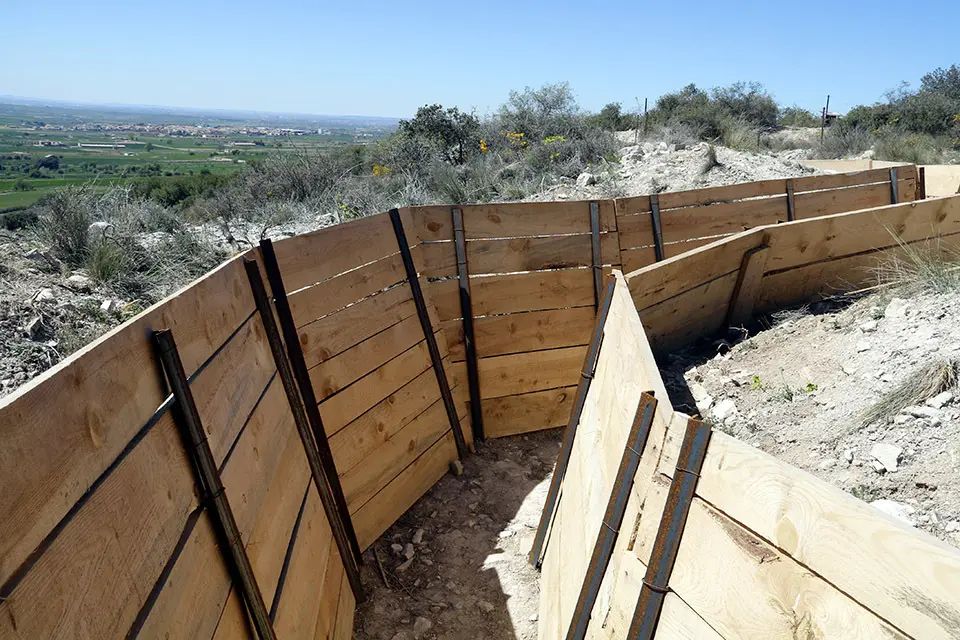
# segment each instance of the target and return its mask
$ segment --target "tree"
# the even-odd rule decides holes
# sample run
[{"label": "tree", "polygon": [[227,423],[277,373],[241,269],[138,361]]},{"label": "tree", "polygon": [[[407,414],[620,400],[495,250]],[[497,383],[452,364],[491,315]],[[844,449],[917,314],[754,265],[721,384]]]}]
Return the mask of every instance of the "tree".
[{"label": "tree", "polygon": [[946,69],[939,68],[921,77],[921,92],[927,92],[936,93],[955,101],[960,101],[960,68],[955,64]]},{"label": "tree", "polygon": [[145,152],[150,152],[153,150],[154,146],[151,142],[147,142],[144,147]]},{"label": "tree", "polygon": [[550,136],[561,135],[569,137],[581,128],[580,108],[568,82],[554,84],[547,84],[538,89],[527,87],[522,91],[511,91],[507,103],[500,108],[498,116],[502,128],[508,132],[524,133],[527,138],[541,140]]},{"label": "tree", "polygon": [[401,132],[411,137],[428,139],[440,146],[451,163],[464,164],[466,157],[466,149],[478,147],[472,143],[477,142],[480,123],[474,115],[461,112],[455,107],[445,109],[438,104],[420,107],[412,120],[400,120],[399,126]]},{"label": "tree", "polygon": [[55,172],[60,166],[58,157],[52,154],[40,159],[34,164],[37,169],[48,169]]}]

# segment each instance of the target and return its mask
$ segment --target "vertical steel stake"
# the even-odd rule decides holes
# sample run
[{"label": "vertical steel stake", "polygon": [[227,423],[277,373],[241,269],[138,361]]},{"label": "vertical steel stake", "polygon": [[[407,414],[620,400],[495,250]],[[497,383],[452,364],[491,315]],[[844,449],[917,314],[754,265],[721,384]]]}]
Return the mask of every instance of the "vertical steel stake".
[{"label": "vertical steel stake", "polygon": [[889,171],[891,188],[891,204],[898,204],[899,202],[898,186],[897,177],[897,167],[891,167]]},{"label": "vertical steel stake", "polygon": [[477,357],[476,350],[469,276],[462,211],[459,207],[452,207],[451,211],[453,226],[456,257],[458,269],[459,290],[469,394],[470,398],[472,430],[475,441],[482,441],[484,437]]},{"label": "vertical steel stake", "polygon": [[[260,242],[261,254],[273,297],[274,305],[286,348],[287,353],[312,432],[320,463],[338,511],[342,514],[349,514],[349,510],[319,411],[318,404],[311,382],[284,285],[280,269],[272,243],[268,238]],[[354,561],[358,566],[362,565],[361,552],[351,518],[347,517],[342,522],[352,550]]]},{"label": "vertical steel stake", "polygon": [[919,169],[918,181],[919,183],[918,187],[919,191],[919,199],[926,199],[925,169],[926,168],[921,166]]},{"label": "vertical steel stake", "polygon": [[793,180],[787,180],[786,183],[787,205],[787,217],[788,221],[795,221],[795,201]]},{"label": "vertical steel stake", "polygon": [[652,225],[656,262],[664,260],[664,250],[663,243],[659,201],[658,194],[650,194]]},{"label": "vertical steel stake", "polygon": [[243,259],[255,302],[265,330],[273,357],[289,403],[307,458],[313,480],[321,499],[325,514],[329,522],[349,581],[357,601],[362,602],[364,597],[359,568],[356,563],[345,521],[350,521],[349,511],[340,511],[311,432],[309,421],[300,396],[292,369],[283,347],[283,343],[256,260]]},{"label": "vertical steel stake", "polygon": [[675,562],[688,515],[704,460],[711,433],[710,425],[692,418],[688,422],[686,431],[656,537],[640,592],[633,619],[627,637],[631,640],[648,640],[654,638]]},{"label": "vertical steel stake", "polygon": [[600,239],[599,204],[595,201],[589,202],[590,210],[590,221],[592,240],[592,266],[594,282],[594,291],[595,309],[599,309],[603,286],[602,281],[602,261]]},{"label": "vertical steel stake", "polygon": [[427,310],[417,271],[414,263],[398,209],[392,209],[389,214],[391,219],[406,273],[407,279],[411,289],[418,315],[424,334],[434,371],[436,376],[447,415],[455,440],[459,458],[463,459],[467,455],[466,445],[438,348]]},{"label": "vertical steel stake", "polygon": [[154,342],[174,398],[176,421],[196,475],[196,480],[213,521],[221,551],[235,581],[239,587],[260,640],[275,640],[276,635],[234,517],[194,401],[172,332],[167,330],[153,332]]},{"label": "vertical steel stake", "polygon": [[568,631],[566,636],[567,640],[583,640],[586,636],[588,624],[616,543],[638,467],[649,436],[657,404],[651,392],[642,394],[614,482],[600,529]]},{"label": "vertical steel stake", "polygon": [[600,306],[584,363],[574,402],[542,513],[529,556],[529,562],[537,568],[541,566],[546,537],[551,526],[559,497],[559,491],[571,457],[574,440],[589,389],[596,367],[603,335],[604,326],[610,309],[617,280],[611,277]]}]

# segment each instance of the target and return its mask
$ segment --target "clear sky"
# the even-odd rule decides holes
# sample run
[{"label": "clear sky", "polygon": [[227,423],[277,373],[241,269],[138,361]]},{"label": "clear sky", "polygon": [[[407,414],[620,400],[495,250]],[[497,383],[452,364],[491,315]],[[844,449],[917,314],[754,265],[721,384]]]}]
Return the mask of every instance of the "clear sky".
[{"label": "clear sky", "polygon": [[744,80],[761,81],[781,103],[819,110],[827,93],[832,94],[831,110],[844,111],[860,103],[872,103],[904,79],[916,87],[925,71],[960,62],[957,27],[960,22],[960,1],[930,0],[919,5],[891,0],[837,0],[833,2],[570,0],[379,1],[238,0],[224,1],[54,0],[34,1],[0,0],[4,56],[0,60],[0,94],[76,101],[329,114],[407,116],[427,102],[488,112],[506,100],[509,90],[568,80],[584,109],[597,110],[606,102],[619,101],[628,109],[692,82],[704,88]]}]

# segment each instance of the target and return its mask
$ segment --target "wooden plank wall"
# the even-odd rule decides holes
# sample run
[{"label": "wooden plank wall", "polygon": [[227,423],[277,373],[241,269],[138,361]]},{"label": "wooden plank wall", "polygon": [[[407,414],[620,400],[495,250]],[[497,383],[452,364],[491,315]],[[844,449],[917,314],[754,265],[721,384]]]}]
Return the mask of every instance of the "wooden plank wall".
[{"label": "wooden plank wall", "polygon": [[[273,243],[329,443],[362,549],[367,547],[445,473],[450,462],[458,458],[455,445],[389,215],[381,214]],[[449,368],[452,393],[461,400],[457,407],[468,442],[470,429],[459,379]],[[451,362],[434,306],[427,300],[429,313],[446,369]],[[413,246],[415,262],[420,262],[419,247]],[[404,212],[405,227],[411,229],[410,217]]]},{"label": "wooden plank wall", "polygon": [[[669,258],[751,228],[788,221],[787,182],[793,183],[795,220],[891,204],[890,169],[878,169],[856,173],[812,176],[790,180],[778,179],[697,190],[659,194],[659,204],[665,257]],[[653,231],[650,196],[616,199],[617,221],[624,272],[630,272],[655,262]],[[909,165],[896,168],[898,199],[901,203],[917,199],[917,167]]]},{"label": "wooden plank wall", "polygon": [[[490,438],[566,424],[595,316],[589,202],[585,202],[462,206],[473,309],[484,432]],[[462,372],[464,356],[461,313],[450,207],[423,207],[410,210],[422,246],[424,270],[454,364]],[[613,201],[599,201],[602,262],[609,267],[620,265]]]},{"label": "wooden plank wall", "polygon": [[[960,609],[960,550],[883,514],[841,490],[722,433],[714,431],[680,543],[656,637],[661,638],[930,638],[954,638]],[[640,387],[662,387],[640,319],[632,305],[620,304],[610,315],[622,314],[628,322],[610,325],[601,348],[600,362],[616,362],[611,376],[604,364],[591,387],[587,404],[600,408],[585,410],[570,466],[580,465],[580,473],[567,473],[545,556],[541,586],[540,637],[545,640],[563,637],[587,558],[582,554],[599,523],[590,508],[591,501],[605,502],[609,488],[598,491],[598,480],[614,472],[618,458],[606,443],[623,440],[630,427],[629,410],[636,407]],[[674,412],[659,416],[641,460],[614,555],[588,628],[588,639],[623,639],[632,619],[676,464],[688,416]],[[627,327],[631,338],[617,337],[618,325]],[[597,418],[604,437],[596,437],[591,426]],[[657,410],[671,412],[665,394]]]},{"label": "wooden plank wall", "polygon": [[[209,514],[198,498],[191,464],[183,448],[150,339],[152,329],[173,328],[203,425],[266,602],[278,600],[280,619],[317,616],[323,600],[351,598],[352,593],[342,596],[340,558],[330,559],[330,530],[314,490],[308,497],[309,469],[242,266],[241,255],[89,346],[0,404],[2,540],[0,638],[76,637],[79,629],[86,637],[213,637],[244,637],[247,633],[246,619],[215,538]],[[295,581],[281,580],[287,548],[293,548],[288,572],[301,572],[314,558],[332,570],[313,581],[310,598],[298,597]],[[352,606],[327,620],[352,625]]]},{"label": "wooden plank wall", "polygon": [[754,311],[760,313],[811,302],[826,296],[875,284],[877,267],[885,260],[904,252],[903,244],[923,248],[935,248],[946,253],[956,250],[960,238],[960,197],[918,201],[758,228],[720,240],[687,253],[627,274],[632,297],[647,330],[647,335],[658,351],[666,351],[686,345],[701,337],[709,336],[723,328],[745,253],[757,247],[768,246],[762,280],[752,288],[755,296]]}]

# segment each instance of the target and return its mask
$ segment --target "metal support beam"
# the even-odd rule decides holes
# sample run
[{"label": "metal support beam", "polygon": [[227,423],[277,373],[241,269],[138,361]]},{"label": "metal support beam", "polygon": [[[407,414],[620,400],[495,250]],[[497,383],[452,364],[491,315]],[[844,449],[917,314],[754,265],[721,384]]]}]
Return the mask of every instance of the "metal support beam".
[{"label": "metal support beam", "polygon": [[654,638],[666,594],[669,590],[669,582],[676,559],[688,515],[704,460],[711,433],[710,425],[690,417],[681,448],[672,482],[670,486],[659,527],[640,592],[632,623],[626,637],[631,640],[649,640]]},{"label": "metal support beam", "polygon": [[471,295],[462,211],[458,206],[451,209],[459,284],[459,290],[469,396],[471,405],[471,419],[473,436],[475,441],[482,441],[484,437],[477,357],[476,350]]},{"label": "metal support beam", "polygon": [[610,308],[617,280],[611,277],[607,287],[597,315],[593,332],[585,359],[574,402],[542,513],[529,556],[529,562],[538,569],[541,565],[544,549],[548,532],[551,528],[557,505],[561,485],[570,461],[574,440],[589,389],[596,367],[603,335],[604,327]]},{"label": "metal support beam", "polygon": [[417,271],[411,254],[409,245],[398,209],[392,209],[389,213],[394,230],[419,319],[423,330],[433,368],[440,390],[442,399],[456,444],[459,459],[463,459],[467,454],[466,444],[442,362],[425,302]]},{"label": "metal support beam", "polygon": [[595,309],[599,309],[600,302],[603,288],[602,261],[600,239],[599,204],[595,201],[589,202],[590,212],[590,221],[592,240],[592,265],[594,284],[594,291]]},{"label": "metal support beam", "polygon": [[[320,414],[317,402],[290,307],[279,266],[272,243],[268,238],[260,242],[261,254],[273,298],[274,306],[282,333],[287,355],[293,371],[313,437],[323,474],[328,483],[338,512],[349,514],[349,511]],[[361,552],[351,518],[347,518],[343,523],[356,566],[362,566]]]},{"label": "metal support beam", "polygon": [[263,640],[275,640],[276,636],[264,601],[228,500],[195,403],[183,367],[172,332],[168,330],[154,332],[153,336],[155,345],[175,401],[175,418],[195,473],[196,481],[214,525],[221,551],[237,586],[241,593],[259,638]]},{"label": "metal support beam", "polygon": [[650,194],[652,227],[656,262],[664,260],[664,251],[660,213],[659,199],[657,194]]},{"label": "metal support beam", "polygon": [[926,195],[925,172],[925,167],[919,167],[918,184],[918,193],[919,191],[918,199],[926,199],[927,195]]},{"label": "metal support beam", "polygon": [[307,416],[290,363],[284,350],[283,342],[256,260],[243,259],[253,295],[290,408],[306,454],[312,477],[334,536],[343,565],[357,602],[362,602],[364,597],[359,568],[355,561],[346,524],[350,519],[350,512],[339,510],[312,434]]},{"label": "metal support beam", "polygon": [[581,640],[585,638],[591,614],[599,593],[603,578],[607,570],[626,510],[629,497],[637,470],[650,433],[657,404],[652,392],[642,393],[614,482],[601,526],[567,634],[567,640]]},{"label": "metal support beam", "polygon": [[898,204],[899,202],[898,186],[897,177],[897,167],[891,167],[889,171],[890,178],[891,192],[891,204]]},{"label": "metal support beam", "polygon": [[787,208],[787,221],[793,221],[796,219],[795,214],[795,201],[793,180],[786,180]]}]

